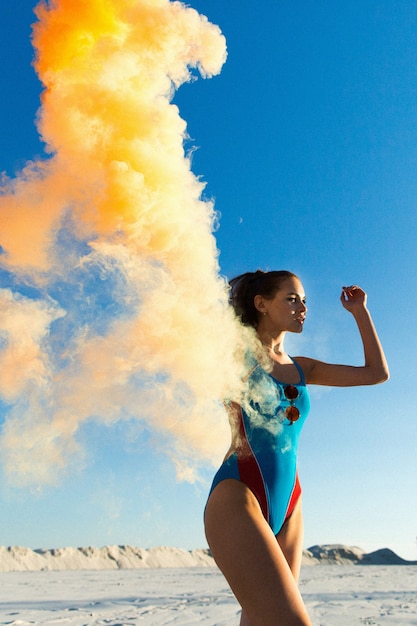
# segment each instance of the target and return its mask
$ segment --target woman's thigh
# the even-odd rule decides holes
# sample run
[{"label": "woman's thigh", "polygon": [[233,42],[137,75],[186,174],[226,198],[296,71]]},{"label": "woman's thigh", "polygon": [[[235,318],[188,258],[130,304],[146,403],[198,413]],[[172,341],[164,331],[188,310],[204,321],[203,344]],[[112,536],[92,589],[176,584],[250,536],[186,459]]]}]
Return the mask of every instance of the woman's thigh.
[{"label": "woman's thigh", "polygon": [[252,492],[241,482],[230,479],[218,484],[210,496],[206,507],[205,518],[206,535],[213,556],[228,582],[250,623],[254,626],[299,625],[310,625],[309,619],[293,575],[281,548],[276,538],[263,516],[258,502]]},{"label": "woman's thigh", "polygon": [[302,561],[302,556],[304,537],[304,528],[302,512],[302,502],[300,497],[290,517],[284,524],[277,537],[278,543],[289,565],[296,582],[299,579]]}]

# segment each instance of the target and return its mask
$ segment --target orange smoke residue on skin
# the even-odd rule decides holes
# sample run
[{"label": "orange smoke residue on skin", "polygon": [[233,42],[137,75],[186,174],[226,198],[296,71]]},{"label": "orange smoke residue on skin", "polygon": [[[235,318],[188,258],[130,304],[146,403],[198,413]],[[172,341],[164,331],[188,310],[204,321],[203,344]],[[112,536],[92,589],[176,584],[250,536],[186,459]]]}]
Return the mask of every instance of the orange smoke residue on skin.
[{"label": "orange smoke residue on skin", "polygon": [[[172,100],[176,88],[192,78],[190,68],[197,68],[204,78],[219,73],[226,56],[225,40],[218,28],[185,4],[163,0],[57,0],[38,4],[33,32],[36,71],[45,88],[36,123],[48,154],[43,160],[29,163],[15,179],[5,180],[0,199],[0,263],[12,276],[16,293],[2,289],[0,361],[16,376],[0,376],[0,393],[4,399],[14,398],[2,431],[1,444],[6,470],[17,483],[53,482],[79,448],[76,433],[89,418],[107,425],[121,419],[144,421],[159,434],[181,477],[192,478],[199,461],[217,460],[227,444],[228,428],[220,400],[240,387],[240,331],[227,305],[227,290],[218,270],[216,243],[213,234],[215,215],[211,202],[200,199],[204,186],[193,173],[183,147],[187,128]],[[35,329],[21,350],[15,340],[28,324]],[[16,307],[22,312],[13,328],[8,319]],[[21,386],[12,380],[21,372],[24,380]],[[30,298],[21,286],[34,289]]]}]

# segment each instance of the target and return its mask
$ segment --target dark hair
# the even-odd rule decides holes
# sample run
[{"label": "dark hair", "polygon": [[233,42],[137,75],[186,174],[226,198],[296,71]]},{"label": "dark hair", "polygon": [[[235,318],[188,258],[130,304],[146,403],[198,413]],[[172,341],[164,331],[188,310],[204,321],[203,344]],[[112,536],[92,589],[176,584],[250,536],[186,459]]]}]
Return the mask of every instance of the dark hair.
[{"label": "dark hair", "polygon": [[280,288],[283,281],[290,278],[297,278],[297,276],[291,272],[285,270],[264,272],[260,269],[255,272],[248,272],[234,278],[229,281],[230,289],[229,301],[243,324],[248,326],[257,327],[259,313],[254,304],[254,299],[256,295],[261,295],[268,299],[272,299]]}]

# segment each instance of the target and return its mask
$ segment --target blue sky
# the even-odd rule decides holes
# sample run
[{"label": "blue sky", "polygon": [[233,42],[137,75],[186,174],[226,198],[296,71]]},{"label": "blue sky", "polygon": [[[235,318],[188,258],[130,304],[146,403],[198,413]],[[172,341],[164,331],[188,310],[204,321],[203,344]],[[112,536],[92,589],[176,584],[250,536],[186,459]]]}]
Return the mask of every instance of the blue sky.
[{"label": "blue sky", "polygon": [[[205,197],[214,198],[220,221],[216,236],[222,274],[230,277],[250,269],[290,269],[300,275],[307,293],[309,312],[302,337],[290,338],[286,346],[292,355],[303,354],[335,362],[361,363],[361,348],[353,321],[339,304],[340,286],[355,283],[363,286],[390,364],[391,380],[382,386],[353,389],[312,388],[312,410],[301,438],[299,468],[304,497],[305,547],[319,543],[343,543],[371,550],[388,546],[404,557],[417,559],[417,455],[417,418],[415,349],[417,196],[417,6],[410,1],[368,0],[349,2],[268,1],[256,5],[243,0],[237,8],[221,0],[193,0],[190,5],[219,25],[227,40],[228,59],[219,76],[182,85],[174,99],[188,128],[187,150],[195,146],[192,171],[206,182]],[[73,545],[135,544],[144,547],[164,544],[189,548],[205,546],[201,517],[213,468],[205,468],[203,483],[177,483],[171,462],[161,452],[155,434],[147,430],[133,437],[122,421],[109,428],[91,422],[80,433],[88,453],[81,467],[70,467],[56,488],[16,489],[3,477],[0,492],[0,544],[38,547]],[[43,153],[33,121],[39,104],[40,87],[31,65],[30,27],[34,2],[4,0],[1,32],[0,169],[12,176],[30,159]]]}]

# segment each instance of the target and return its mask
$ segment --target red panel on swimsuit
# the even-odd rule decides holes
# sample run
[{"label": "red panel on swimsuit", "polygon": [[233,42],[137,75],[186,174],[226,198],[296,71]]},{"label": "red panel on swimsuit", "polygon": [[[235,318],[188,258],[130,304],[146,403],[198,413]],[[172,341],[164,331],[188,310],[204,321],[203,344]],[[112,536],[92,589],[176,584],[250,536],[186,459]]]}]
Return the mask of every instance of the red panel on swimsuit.
[{"label": "red panel on swimsuit", "polygon": [[244,425],[241,406],[233,403],[235,409],[237,410],[239,418],[239,432],[240,430],[239,448],[237,451],[239,475],[241,480],[254,494],[260,505],[264,517],[269,523],[269,508],[265,485],[260,468],[249,444]]},{"label": "red panel on swimsuit", "polygon": [[296,475],[296,481],[294,487],[288,507],[285,518],[285,521],[290,517],[301,494],[301,487],[299,482],[298,473]]}]

